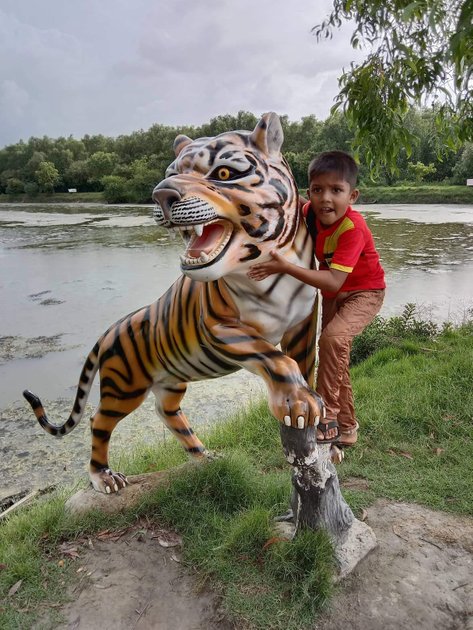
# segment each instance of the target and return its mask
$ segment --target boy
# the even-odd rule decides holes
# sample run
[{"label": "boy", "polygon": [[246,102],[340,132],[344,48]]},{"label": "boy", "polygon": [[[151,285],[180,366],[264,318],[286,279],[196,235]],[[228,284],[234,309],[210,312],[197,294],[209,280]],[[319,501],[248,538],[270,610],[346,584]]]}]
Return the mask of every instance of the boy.
[{"label": "boy", "polygon": [[[371,233],[362,215],[352,209],[351,204],[355,203],[359,195],[357,184],[358,168],[352,157],[343,151],[332,151],[320,154],[310,163],[308,171],[309,185],[308,194],[310,201],[303,206],[303,212],[315,245],[315,252],[319,265],[319,270],[304,269],[291,263],[275,252],[271,252],[272,260],[252,266],[248,274],[254,280],[261,280],[274,273],[286,273],[321,290],[323,298],[322,313],[322,331],[319,341],[319,363],[317,373],[317,391],[322,397],[326,406],[326,418],[321,420],[317,428],[317,441],[321,443],[336,443],[337,447],[352,446],[357,440],[358,423],[355,417],[352,389],[349,373],[350,352],[353,338],[369,324],[380,310],[383,302],[385,286],[384,273]],[[340,462],[344,453],[337,448],[332,450],[333,459]]]}]

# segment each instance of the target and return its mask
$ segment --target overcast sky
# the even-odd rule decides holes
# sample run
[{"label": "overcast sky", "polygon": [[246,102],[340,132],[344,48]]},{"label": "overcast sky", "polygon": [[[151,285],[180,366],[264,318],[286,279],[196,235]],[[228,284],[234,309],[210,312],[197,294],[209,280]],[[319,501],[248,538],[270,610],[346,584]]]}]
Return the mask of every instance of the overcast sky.
[{"label": "overcast sky", "polygon": [[349,45],[350,28],[344,28],[329,41],[319,45],[310,30],[330,12],[331,0],[160,0],[0,0],[0,147],[33,136],[73,136],[80,139],[85,133],[115,136],[147,128],[156,123],[170,125],[201,124],[218,115],[246,110],[258,115],[269,110],[288,115],[292,121],[311,114],[325,120],[337,91],[337,79],[342,69],[361,57]]}]

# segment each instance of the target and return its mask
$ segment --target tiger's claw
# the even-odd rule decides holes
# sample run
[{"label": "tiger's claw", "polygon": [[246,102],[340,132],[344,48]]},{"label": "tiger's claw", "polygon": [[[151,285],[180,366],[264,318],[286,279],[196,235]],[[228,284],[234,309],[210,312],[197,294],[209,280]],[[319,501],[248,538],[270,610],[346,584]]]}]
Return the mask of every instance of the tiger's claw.
[{"label": "tiger's claw", "polygon": [[282,418],[282,422],[285,426],[296,428],[302,430],[310,426],[317,426],[320,420],[320,416],[324,415],[325,409],[324,404],[320,396],[305,386],[301,387],[295,388],[287,392],[282,400],[280,391],[278,396],[270,403],[272,413],[277,418]]},{"label": "tiger's claw", "polygon": [[126,476],[121,473],[113,471],[109,469],[104,469],[97,472],[90,472],[90,479],[93,487],[96,491],[108,494],[113,492],[117,493],[121,489],[125,488],[128,483]]}]

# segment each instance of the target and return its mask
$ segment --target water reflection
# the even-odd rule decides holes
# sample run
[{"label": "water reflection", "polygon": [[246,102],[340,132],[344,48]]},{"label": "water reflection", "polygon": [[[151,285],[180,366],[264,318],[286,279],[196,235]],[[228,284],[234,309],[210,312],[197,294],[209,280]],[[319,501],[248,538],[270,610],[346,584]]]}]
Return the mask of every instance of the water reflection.
[{"label": "water reflection", "polygon": [[468,224],[448,223],[441,224],[435,223],[419,223],[414,221],[404,220],[383,219],[367,214],[367,219],[374,235],[386,272],[395,271],[399,272],[414,266],[420,267],[427,272],[436,272],[439,268],[453,266],[473,261],[473,248],[472,244],[473,226]]}]

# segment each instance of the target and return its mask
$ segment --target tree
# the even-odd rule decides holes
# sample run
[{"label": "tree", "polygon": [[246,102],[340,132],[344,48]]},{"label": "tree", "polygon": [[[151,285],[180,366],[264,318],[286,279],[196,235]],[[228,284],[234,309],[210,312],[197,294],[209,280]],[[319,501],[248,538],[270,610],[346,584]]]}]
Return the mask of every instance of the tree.
[{"label": "tree", "polygon": [[27,162],[23,168],[22,173],[25,180],[29,181],[35,179],[35,174],[39,167],[41,163],[47,161],[46,155],[42,152],[34,151],[31,157]]},{"label": "tree", "polygon": [[24,182],[16,178],[10,178],[7,182],[5,191],[7,195],[23,194],[24,190]]},{"label": "tree", "polygon": [[307,173],[309,163],[313,156],[313,154],[308,152],[297,153],[292,151],[286,151],[284,154],[288,162],[295,180],[298,188],[303,190],[305,195],[305,190],[308,186]]},{"label": "tree", "polygon": [[52,162],[44,161],[40,163],[40,164],[35,174],[36,180],[38,184],[43,192],[53,192],[55,187],[59,182],[60,176],[58,171]]},{"label": "tree", "polygon": [[467,143],[462,151],[461,156],[459,160],[455,166],[453,170],[453,179],[454,183],[461,184],[465,184],[467,179],[473,179],[473,143]]},{"label": "tree", "polygon": [[127,181],[122,177],[114,175],[110,175],[102,177],[102,184],[104,188],[104,192],[103,193],[104,197],[108,203],[121,203],[129,201],[129,196],[127,184]]},{"label": "tree", "polygon": [[87,161],[87,168],[89,172],[89,183],[93,186],[97,186],[103,177],[112,174],[115,167],[118,162],[118,156],[112,152],[99,151],[92,154]]},{"label": "tree", "polygon": [[24,185],[24,193],[30,197],[34,197],[38,194],[39,190],[39,185],[35,182],[26,182]]},{"label": "tree", "polygon": [[415,163],[409,163],[408,168],[409,172],[412,177],[417,183],[421,183],[425,178],[428,175],[435,173],[436,169],[433,163],[426,165],[419,161]]},{"label": "tree", "polygon": [[79,160],[71,163],[66,170],[64,174],[64,181],[67,187],[79,189],[82,191],[86,189],[90,174],[87,161],[85,160]]},{"label": "tree", "polygon": [[131,170],[132,176],[129,182],[128,186],[130,197],[130,201],[137,203],[150,202],[152,192],[155,186],[164,176],[164,169],[158,170],[155,165],[153,158],[142,158],[134,161],[131,165]]},{"label": "tree", "polygon": [[473,0],[334,0],[333,10],[327,19],[312,29],[318,39],[331,37],[334,29],[340,27],[343,22],[351,20],[357,23],[350,42],[355,49],[369,44],[372,48],[365,61],[359,65],[353,64],[339,79],[340,92],[335,100],[334,109],[342,109],[355,133],[354,144],[355,152],[363,146],[365,159],[375,174],[383,164],[395,172],[397,152],[404,147],[409,155],[416,139],[403,123],[411,105],[427,103],[434,106],[437,125],[443,137],[443,150],[456,149],[473,134]]}]

